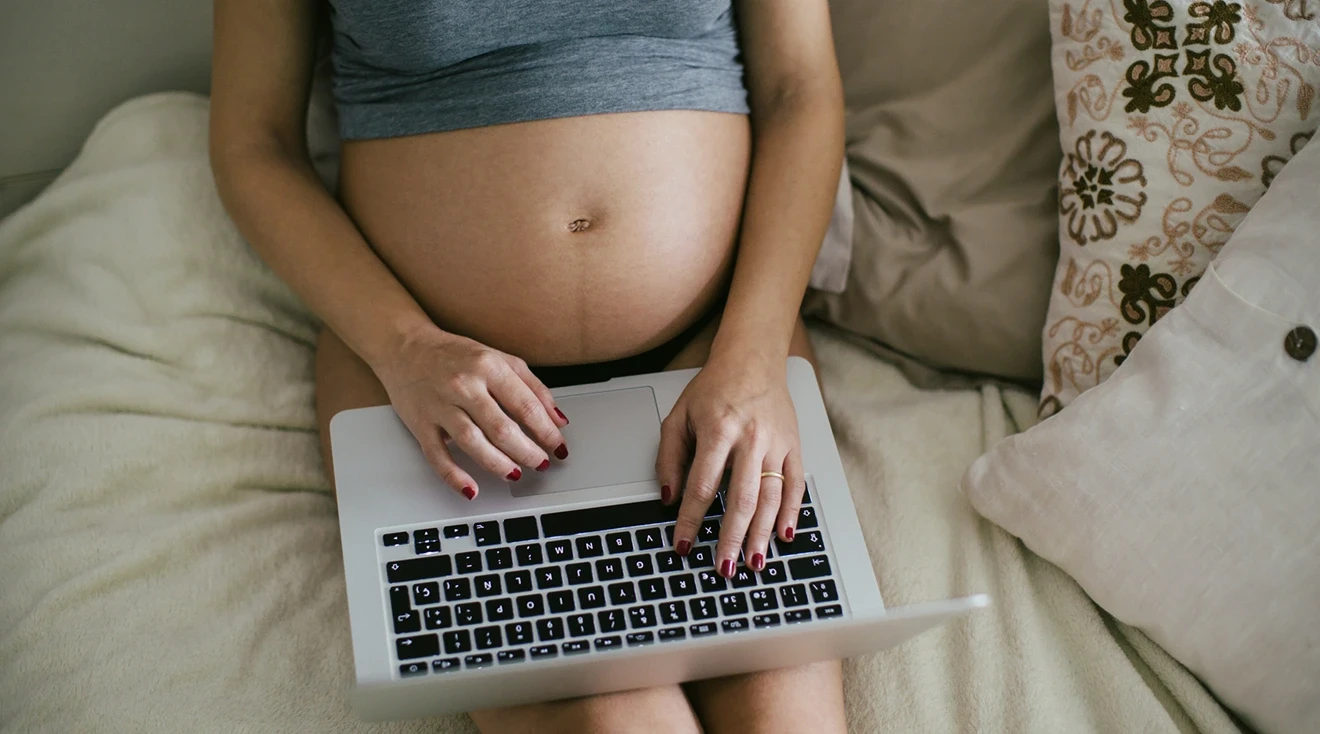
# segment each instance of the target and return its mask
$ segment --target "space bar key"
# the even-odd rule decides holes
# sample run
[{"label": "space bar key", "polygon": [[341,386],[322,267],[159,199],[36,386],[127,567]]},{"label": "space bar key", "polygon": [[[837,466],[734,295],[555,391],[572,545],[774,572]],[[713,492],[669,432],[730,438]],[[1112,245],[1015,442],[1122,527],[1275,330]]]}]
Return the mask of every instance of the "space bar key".
[{"label": "space bar key", "polygon": [[[608,505],[565,511],[545,513],[540,517],[544,537],[564,536],[669,522],[677,520],[679,505],[667,506],[656,500],[649,500],[622,504]],[[717,498],[707,511],[707,517],[716,516],[722,513],[720,502]]]}]

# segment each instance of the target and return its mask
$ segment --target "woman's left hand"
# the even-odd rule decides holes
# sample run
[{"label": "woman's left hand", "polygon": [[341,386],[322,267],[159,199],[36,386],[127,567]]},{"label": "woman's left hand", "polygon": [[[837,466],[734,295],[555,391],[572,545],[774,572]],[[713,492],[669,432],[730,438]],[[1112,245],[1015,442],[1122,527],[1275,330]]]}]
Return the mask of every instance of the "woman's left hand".
[{"label": "woman's left hand", "polygon": [[[731,469],[715,560],[721,576],[733,577],[742,548],[748,567],[759,572],[764,566],[768,543],[776,531],[783,540],[792,541],[805,484],[801,462],[797,416],[787,388],[786,361],[721,359],[713,356],[688,385],[663,423],[656,467],[665,504],[682,499],[674,536],[675,550],[684,557],[691,550],[708,508],[719,489],[727,464]],[[772,476],[762,477],[762,472],[781,473],[784,481]]]}]

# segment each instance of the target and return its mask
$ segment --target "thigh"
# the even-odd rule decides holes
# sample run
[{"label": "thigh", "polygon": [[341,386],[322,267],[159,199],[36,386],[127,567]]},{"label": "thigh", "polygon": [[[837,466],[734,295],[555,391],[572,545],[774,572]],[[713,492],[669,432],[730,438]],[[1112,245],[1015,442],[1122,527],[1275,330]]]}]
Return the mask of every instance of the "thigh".
[{"label": "thigh", "polygon": [[388,394],[369,366],[362,360],[329,329],[325,327],[318,338],[315,361],[315,407],[325,470],[333,489],[334,484],[330,442],[329,423],[335,414],[344,410],[390,404]]}]

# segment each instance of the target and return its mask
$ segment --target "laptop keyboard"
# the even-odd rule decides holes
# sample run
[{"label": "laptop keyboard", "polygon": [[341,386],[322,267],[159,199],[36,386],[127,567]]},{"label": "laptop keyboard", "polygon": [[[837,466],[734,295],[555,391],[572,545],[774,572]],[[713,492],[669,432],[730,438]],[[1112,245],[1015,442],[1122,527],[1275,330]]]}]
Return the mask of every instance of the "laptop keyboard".
[{"label": "laptop keyboard", "polygon": [[756,573],[740,563],[732,580],[718,575],[713,558],[724,506],[718,497],[707,513],[696,542],[686,559],[672,551],[676,507],[645,501],[393,530],[378,534],[385,588],[392,621],[392,644],[399,677],[427,675],[704,638],[843,616],[845,612],[826,542],[808,492],[804,499],[793,543],[772,540],[764,569]]}]

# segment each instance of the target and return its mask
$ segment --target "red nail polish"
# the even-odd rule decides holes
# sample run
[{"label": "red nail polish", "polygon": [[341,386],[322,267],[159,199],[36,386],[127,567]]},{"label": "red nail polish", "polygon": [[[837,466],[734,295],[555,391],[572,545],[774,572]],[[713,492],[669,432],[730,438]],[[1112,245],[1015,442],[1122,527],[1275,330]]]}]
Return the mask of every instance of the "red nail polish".
[{"label": "red nail polish", "polygon": [[550,464],[549,459],[544,459],[536,468],[537,471],[545,471],[549,468]]},{"label": "red nail polish", "polygon": [[720,574],[726,578],[732,578],[735,570],[735,564],[733,560],[729,559],[725,559],[721,564],[720,569]]},{"label": "red nail polish", "polygon": [[691,549],[691,545],[690,541],[684,540],[680,540],[676,546],[676,553],[680,556],[687,556]]},{"label": "red nail polish", "polygon": [[520,479],[522,475],[521,469],[516,467],[506,476],[506,480],[512,481],[516,481]]},{"label": "red nail polish", "polygon": [[557,459],[562,460],[566,459],[568,455],[568,451],[565,444],[562,443],[556,447],[554,451],[554,454]]},{"label": "red nail polish", "polygon": [[764,565],[764,555],[758,552],[759,553],[754,554],[751,560],[751,565],[754,570],[759,571],[763,569]]},{"label": "red nail polish", "polygon": [[671,488],[667,485],[662,485],[661,490],[661,499],[662,503],[667,504],[671,501]]},{"label": "red nail polish", "polygon": [[461,491],[464,497],[470,501],[474,499],[476,495],[476,491],[472,487],[468,486],[464,486]]},{"label": "red nail polish", "polygon": [[566,425],[569,421],[560,409],[557,406],[554,410],[557,415]]},{"label": "red nail polish", "polygon": [[784,535],[787,541],[793,541],[794,535],[794,528],[790,526],[785,528]]}]

